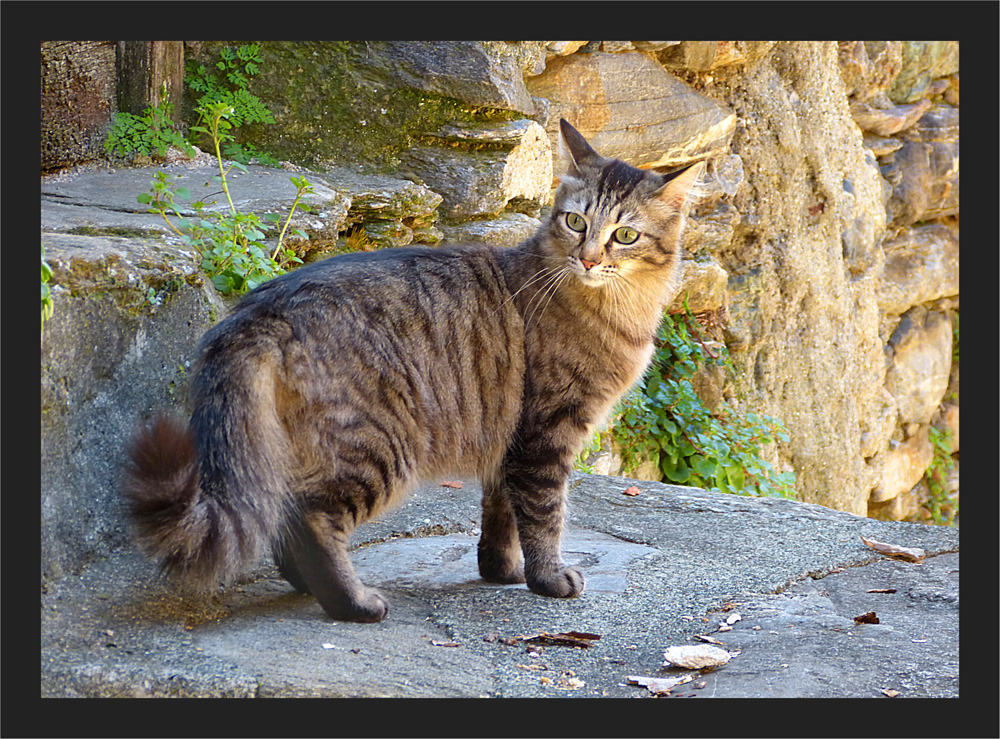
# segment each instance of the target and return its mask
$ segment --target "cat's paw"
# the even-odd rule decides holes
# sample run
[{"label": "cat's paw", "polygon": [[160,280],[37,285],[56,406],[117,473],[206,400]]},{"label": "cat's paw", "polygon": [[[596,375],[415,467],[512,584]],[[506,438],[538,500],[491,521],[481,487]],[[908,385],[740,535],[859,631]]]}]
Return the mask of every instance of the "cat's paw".
[{"label": "cat's paw", "polygon": [[505,554],[481,545],[479,549],[478,563],[481,577],[488,582],[502,584],[524,583],[526,581],[523,563],[519,559],[515,560]]},{"label": "cat's paw", "polygon": [[385,599],[375,591],[369,588],[365,588],[353,594],[350,599],[339,598],[331,602],[320,602],[324,609],[331,618],[341,621],[369,623],[383,621],[389,613],[389,606]]},{"label": "cat's paw", "polygon": [[579,569],[572,567],[564,567],[550,574],[532,577],[527,580],[528,586],[532,592],[550,597],[565,598],[576,597],[584,591],[584,578]]}]

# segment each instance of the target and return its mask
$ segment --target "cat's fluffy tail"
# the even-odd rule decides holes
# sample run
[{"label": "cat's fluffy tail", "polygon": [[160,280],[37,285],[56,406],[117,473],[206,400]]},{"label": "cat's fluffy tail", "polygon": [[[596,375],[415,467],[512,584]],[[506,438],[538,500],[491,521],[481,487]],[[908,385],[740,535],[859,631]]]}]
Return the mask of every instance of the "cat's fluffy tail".
[{"label": "cat's fluffy tail", "polygon": [[130,445],[121,488],[130,510],[136,543],[146,554],[160,561],[163,570],[195,588],[206,589],[232,579],[254,563],[284,532],[290,500],[284,466],[288,439],[274,413],[273,403],[248,402],[245,385],[240,399],[226,392],[214,402],[200,406],[189,425],[161,415],[140,428]]}]

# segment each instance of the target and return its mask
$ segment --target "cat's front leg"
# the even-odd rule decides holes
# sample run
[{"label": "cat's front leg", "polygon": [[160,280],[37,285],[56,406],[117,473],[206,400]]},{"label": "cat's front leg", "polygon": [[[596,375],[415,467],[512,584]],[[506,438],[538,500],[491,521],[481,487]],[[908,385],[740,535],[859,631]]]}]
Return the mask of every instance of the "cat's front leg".
[{"label": "cat's front leg", "polygon": [[478,560],[480,575],[488,582],[506,584],[526,582],[515,513],[504,487],[502,480],[483,480],[482,531],[478,549]]},{"label": "cat's front leg", "polygon": [[515,513],[519,538],[524,558],[524,571],[527,585],[533,592],[550,597],[575,597],[584,591],[584,577],[578,568],[565,566],[561,554],[561,536],[564,523],[566,488],[572,454],[568,449],[559,454],[550,448],[543,448],[543,454],[523,453],[508,467],[505,487]]}]

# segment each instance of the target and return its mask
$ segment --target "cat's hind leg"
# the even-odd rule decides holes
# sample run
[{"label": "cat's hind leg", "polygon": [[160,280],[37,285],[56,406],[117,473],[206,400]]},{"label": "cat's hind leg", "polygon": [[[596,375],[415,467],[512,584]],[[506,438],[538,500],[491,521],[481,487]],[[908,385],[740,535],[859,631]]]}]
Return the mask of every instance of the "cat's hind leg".
[{"label": "cat's hind leg", "polygon": [[291,530],[280,551],[278,562],[283,575],[299,590],[313,594],[329,616],[339,621],[376,622],[385,619],[389,610],[387,602],[374,590],[364,585],[355,572],[348,553],[348,539],[353,527],[351,514],[344,510],[332,511],[312,511],[305,514]]},{"label": "cat's hind leg", "polygon": [[[300,571],[292,553],[290,541],[285,540],[274,547],[273,556],[281,574],[300,594],[311,594],[308,585]],[[297,522],[288,534],[289,538],[293,536],[301,536],[301,522]]]}]

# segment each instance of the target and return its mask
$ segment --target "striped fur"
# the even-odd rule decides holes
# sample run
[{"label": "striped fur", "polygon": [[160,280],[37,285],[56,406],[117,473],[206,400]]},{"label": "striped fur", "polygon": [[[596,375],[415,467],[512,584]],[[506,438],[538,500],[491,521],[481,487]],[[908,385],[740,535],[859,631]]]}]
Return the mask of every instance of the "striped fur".
[{"label": "striped fur", "polygon": [[[493,582],[526,582],[534,592],[563,598],[583,592],[583,575],[562,563],[560,551],[567,477],[579,446],[647,367],[662,309],[674,290],[685,201],[702,165],[670,178],[598,156],[575,130],[563,121],[563,137],[573,162],[558,189],[551,215],[536,235],[516,247],[401,248],[339,257],[308,265],[259,287],[204,337],[192,385],[191,424],[161,418],[140,429],[132,443],[123,486],[141,547],[187,581],[206,587],[231,578],[272,550],[285,577],[298,589],[315,595],[332,618],[377,622],[389,612],[383,597],[357,580],[347,554],[348,537],[355,526],[399,501],[419,482],[446,476],[474,476],[483,482],[483,533],[479,549],[480,573]],[[615,240],[625,226],[638,236],[630,245]]]}]

